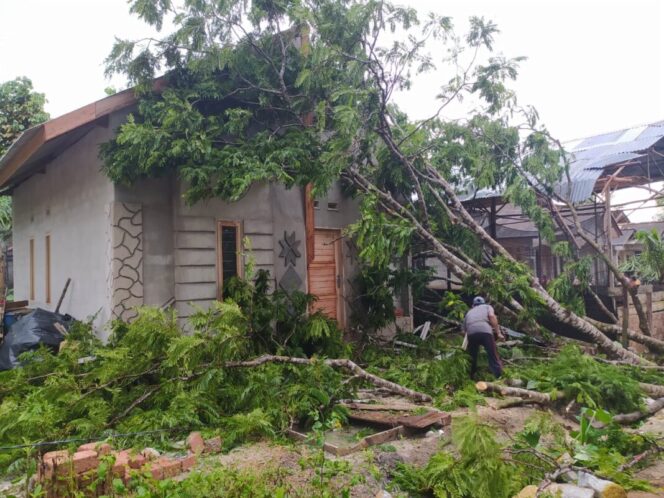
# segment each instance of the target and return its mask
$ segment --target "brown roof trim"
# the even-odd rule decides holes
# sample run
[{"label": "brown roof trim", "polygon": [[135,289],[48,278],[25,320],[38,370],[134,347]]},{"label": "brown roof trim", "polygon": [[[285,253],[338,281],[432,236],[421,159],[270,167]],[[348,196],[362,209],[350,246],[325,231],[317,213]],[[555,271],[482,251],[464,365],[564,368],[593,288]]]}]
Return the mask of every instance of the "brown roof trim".
[{"label": "brown roof trim", "polygon": [[[47,142],[84,125],[93,122],[98,119],[135,104],[138,100],[133,87],[87,105],[68,113],[40,124],[23,132],[0,159],[0,189],[7,187],[7,183],[36,152]],[[158,92],[162,91],[165,86],[165,77],[155,79],[153,89]]]}]

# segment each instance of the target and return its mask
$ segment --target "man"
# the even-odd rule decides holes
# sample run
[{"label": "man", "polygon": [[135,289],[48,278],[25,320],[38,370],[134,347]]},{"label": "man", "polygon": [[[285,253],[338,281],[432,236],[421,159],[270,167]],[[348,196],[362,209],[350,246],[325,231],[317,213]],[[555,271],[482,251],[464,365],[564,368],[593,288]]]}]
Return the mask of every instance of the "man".
[{"label": "man", "polygon": [[474,378],[477,368],[477,361],[480,346],[483,346],[487,353],[489,361],[489,368],[496,378],[500,377],[502,373],[502,363],[497,351],[495,337],[499,340],[505,340],[492,306],[486,304],[483,297],[478,296],[473,299],[472,308],[468,311],[464,319],[463,325],[463,329],[467,337],[468,346],[468,350],[471,356],[471,377]]}]

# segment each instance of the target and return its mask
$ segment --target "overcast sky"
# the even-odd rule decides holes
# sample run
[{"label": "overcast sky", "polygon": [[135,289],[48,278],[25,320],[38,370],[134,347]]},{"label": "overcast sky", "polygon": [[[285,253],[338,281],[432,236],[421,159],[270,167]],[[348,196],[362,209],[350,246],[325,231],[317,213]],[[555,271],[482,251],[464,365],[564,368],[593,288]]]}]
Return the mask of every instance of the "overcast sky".
[{"label": "overcast sky", "polygon": [[[483,16],[497,23],[501,31],[496,40],[496,50],[507,56],[526,56],[516,88],[520,103],[534,105],[548,128],[563,141],[664,119],[664,8],[660,0],[406,0],[397,3],[412,5],[424,12],[432,10],[452,17],[461,30],[470,15]],[[46,93],[48,100],[47,109],[54,117],[103,97],[103,89],[111,84],[121,88],[123,81],[108,82],[103,76],[103,61],[110,50],[115,36],[123,38],[137,38],[150,33],[142,23],[129,15],[126,0],[0,0],[0,81],[26,76],[32,79],[37,90]],[[413,117],[425,117],[432,107],[432,99],[440,85],[450,75],[434,74],[419,79],[409,94],[399,96],[399,104]]]}]

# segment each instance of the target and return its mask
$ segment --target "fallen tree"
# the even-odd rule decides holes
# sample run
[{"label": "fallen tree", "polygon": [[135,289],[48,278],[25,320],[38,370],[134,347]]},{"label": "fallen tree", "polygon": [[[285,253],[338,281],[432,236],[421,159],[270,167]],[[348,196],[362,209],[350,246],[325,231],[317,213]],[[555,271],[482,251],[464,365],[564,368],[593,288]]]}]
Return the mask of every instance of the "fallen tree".
[{"label": "fallen tree", "polygon": [[[481,392],[492,393],[496,393],[502,396],[515,397],[519,398],[525,403],[535,403],[541,405],[549,405],[557,401],[566,401],[564,392],[560,391],[553,393],[544,393],[532,390],[516,387],[507,386],[495,383],[481,381],[476,383],[476,389]],[[645,409],[628,413],[618,414],[612,417],[613,422],[623,425],[632,424],[657,413],[664,408],[664,397],[662,397],[647,405]],[[647,394],[655,393],[659,394],[664,393],[664,386],[659,386],[641,383],[640,385]],[[516,405],[508,403],[500,408],[508,408]]]},{"label": "fallen tree", "polygon": [[384,388],[396,394],[421,402],[432,402],[431,396],[407,388],[393,382],[388,381],[370,373],[360,367],[354,362],[348,359],[312,359],[291,357],[274,355],[264,355],[251,360],[228,362],[224,363],[224,368],[245,368],[256,367],[268,363],[281,363],[301,365],[311,365],[317,362],[320,362],[331,367],[346,370],[352,373],[355,377],[369,382],[377,387]]},{"label": "fallen tree", "polygon": [[[555,242],[552,219],[537,203],[538,191],[528,183],[534,177],[547,194],[566,174],[554,143],[538,125],[535,111],[518,107],[506,83],[517,76],[518,60],[491,56],[495,25],[478,18],[471,19],[471,28],[462,46],[448,19],[435,16],[420,26],[414,10],[398,8],[386,2],[320,2],[289,10],[270,3],[248,13],[240,2],[202,1],[203,8],[169,6],[156,1],[130,3],[142,18],[156,27],[176,12],[173,35],[147,41],[118,41],[107,61],[107,71],[124,73],[145,92],[157,70],[168,69],[166,98],[142,92],[137,118],[121,127],[118,137],[103,147],[104,169],[114,181],[128,182],[173,171],[188,182],[187,201],[194,202],[211,197],[237,200],[253,182],[275,181],[321,195],[341,177],[360,193],[363,215],[352,230],[363,262],[383,268],[402,259],[416,241],[442,262],[467,292],[488,295],[506,322],[533,329],[538,315],[547,314],[611,356],[634,363],[648,362],[610,339],[599,327],[554,299],[524,265],[519,264],[468,210],[461,199],[469,190],[501,189],[506,199],[520,206],[536,222],[543,237]],[[425,40],[453,43],[449,49],[463,59],[447,66],[451,73],[450,83],[442,88],[436,111],[427,119],[412,123],[391,101],[396,89],[409,87],[413,70],[426,71],[432,66]],[[465,120],[447,121],[440,117],[449,104],[462,97],[477,101],[476,111]],[[403,43],[385,46],[388,28],[395,27],[408,34]],[[189,119],[173,120],[169,117],[185,109]],[[191,25],[200,25],[205,34],[192,36]],[[212,21],[201,21],[201,11]],[[219,102],[228,108],[219,114]],[[438,53],[450,52],[439,44]],[[524,120],[513,124],[512,115]],[[188,146],[180,146],[185,136]]]}]

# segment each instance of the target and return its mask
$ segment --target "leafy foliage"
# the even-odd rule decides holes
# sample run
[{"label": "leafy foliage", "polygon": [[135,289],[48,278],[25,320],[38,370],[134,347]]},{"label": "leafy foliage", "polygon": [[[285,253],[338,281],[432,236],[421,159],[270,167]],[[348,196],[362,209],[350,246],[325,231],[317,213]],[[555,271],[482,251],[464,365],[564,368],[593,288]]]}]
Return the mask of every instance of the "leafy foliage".
[{"label": "leafy foliage", "polygon": [[[102,346],[93,336],[89,327],[81,327],[70,333],[64,349],[56,356],[45,350],[26,354],[26,364],[21,368],[0,373],[0,446],[73,438],[98,439],[116,432],[123,434],[148,431],[124,442],[130,444],[158,444],[171,438],[172,434],[197,428],[209,431],[224,429],[230,436],[226,444],[234,444],[246,438],[275,433],[297,420],[305,421],[313,414],[329,415],[331,399],[345,394],[347,388],[341,384],[342,375],[317,361],[306,367],[270,364],[248,369],[228,368],[226,362],[250,358],[255,347],[247,333],[248,320],[237,304],[230,302],[217,303],[209,312],[199,312],[192,321],[193,334],[185,335],[178,329],[175,314],[148,308],[141,309],[138,318],[130,324],[117,323],[108,346]],[[1,453],[0,467],[5,467],[23,456],[20,452]],[[78,358],[94,355],[95,361],[80,363]]]},{"label": "leafy foliage", "polygon": [[[269,283],[269,272],[259,269],[253,282],[246,279],[231,278],[226,287],[225,295],[239,304],[244,311],[247,319],[248,334],[255,353],[284,353],[297,356],[306,355],[321,354],[332,357],[344,356],[349,353],[347,344],[343,340],[343,335],[336,322],[328,318],[319,311],[308,315],[307,319],[303,319],[316,297],[297,291],[289,294],[281,290],[271,291]],[[210,317],[204,313],[193,319],[201,325]]]},{"label": "leafy foliage", "polygon": [[638,231],[635,235],[635,239],[642,244],[643,249],[641,253],[630,258],[621,265],[621,270],[634,273],[640,276],[643,281],[650,282],[662,282],[664,278],[664,242],[656,228],[649,231]]},{"label": "leafy foliage", "polygon": [[496,438],[494,429],[472,415],[454,420],[452,429],[454,445],[459,454],[458,458],[445,451],[435,454],[424,468],[419,469],[406,465],[400,465],[395,475],[394,483],[399,489],[421,494],[429,492],[440,498],[470,498],[482,496],[489,496],[497,498],[506,498],[514,495],[535,476],[528,476],[518,464],[503,460],[503,449]]},{"label": "leafy foliage", "polygon": [[[46,100],[45,95],[34,91],[31,80],[25,77],[18,78],[0,84],[0,157],[4,155],[7,150],[23,131],[49,119],[49,114],[44,111]],[[0,196],[0,236],[4,239],[8,237],[11,231],[12,217],[11,198],[4,196]]]},{"label": "leafy foliage", "polygon": [[584,290],[588,288],[591,278],[592,260],[587,256],[576,261],[568,262],[565,266],[562,273],[557,277],[551,281],[547,289],[553,298],[557,300],[567,308],[581,315],[585,314]]},{"label": "leafy foliage", "polygon": [[568,345],[551,361],[532,362],[519,368],[509,370],[509,374],[527,380],[529,388],[544,392],[563,391],[567,400],[573,399],[580,404],[595,409],[599,408],[616,413],[624,413],[638,410],[641,406],[642,393],[635,378],[626,371],[607,364],[603,364],[584,354],[576,346]]}]

